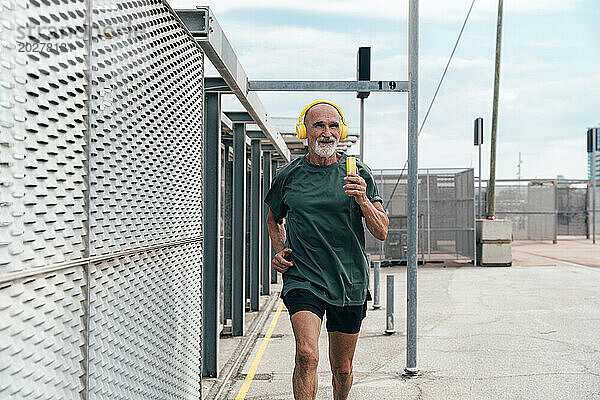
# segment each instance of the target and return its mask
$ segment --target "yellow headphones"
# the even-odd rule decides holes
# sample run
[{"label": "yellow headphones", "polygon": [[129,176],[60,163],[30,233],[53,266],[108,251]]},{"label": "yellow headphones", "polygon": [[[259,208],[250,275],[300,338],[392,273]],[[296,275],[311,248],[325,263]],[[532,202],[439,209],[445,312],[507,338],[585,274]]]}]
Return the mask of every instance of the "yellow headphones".
[{"label": "yellow headphones", "polygon": [[303,121],[305,115],[308,110],[315,105],[320,104],[328,104],[336,108],[340,115],[342,120],[341,127],[341,133],[340,140],[346,139],[348,132],[348,128],[346,123],[345,118],[341,110],[338,106],[331,102],[327,101],[316,101],[311,103],[303,109],[300,115],[299,120],[296,126],[296,131],[298,139],[306,139],[307,135],[307,130],[306,126]]}]

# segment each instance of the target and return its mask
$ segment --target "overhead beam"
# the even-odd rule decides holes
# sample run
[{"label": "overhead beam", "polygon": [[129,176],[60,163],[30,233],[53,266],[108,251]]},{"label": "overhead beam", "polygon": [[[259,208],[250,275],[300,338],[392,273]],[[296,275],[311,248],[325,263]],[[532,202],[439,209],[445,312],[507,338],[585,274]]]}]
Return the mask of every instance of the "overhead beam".
[{"label": "overhead beam", "polygon": [[204,77],[204,86],[205,92],[218,92],[224,94],[232,94],[231,90],[223,78],[219,77]]},{"label": "overhead beam", "polygon": [[233,124],[231,120],[225,113],[221,112],[221,129],[231,134],[233,133]]},{"label": "overhead beam", "polygon": [[265,151],[275,151],[275,148],[271,145],[267,145],[263,144],[262,146],[262,150]]},{"label": "overhead beam", "polygon": [[225,114],[232,122],[237,123],[248,123],[246,124],[254,123],[254,119],[253,118],[248,112],[238,111],[229,111],[225,112]]},{"label": "overhead beam", "polygon": [[203,6],[196,9],[175,10],[179,17],[191,33],[197,40],[204,52],[238,100],[275,147],[280,155],[289,163],[291,155],[283,139],[273,126],[264,106],[257,94],[248,90],[248,78],[232,47],[214,15],[209,7]]},{"label": "overhead beam", "polygon": [[258,131],[252,130],[254,131],[247,130],[246,133],[246,135],[252,139],[266,139],[266,136],[261,132],[263,131]]},{"label": "overhead beam", "polygon": [[344,92],[408,92],[408,81],[288,81],[266,80],[248,81],[248,87],[251,92],[266,91],[295,91]]}]

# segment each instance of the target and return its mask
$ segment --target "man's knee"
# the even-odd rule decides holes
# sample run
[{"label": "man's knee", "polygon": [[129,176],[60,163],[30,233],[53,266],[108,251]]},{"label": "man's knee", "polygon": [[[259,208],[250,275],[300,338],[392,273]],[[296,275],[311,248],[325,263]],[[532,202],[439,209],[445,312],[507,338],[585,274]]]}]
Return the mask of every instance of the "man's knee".
[{"label": "man's knee", "polygon": [[342,365],[338,365],[333,367],[332,369],[332,373],[337,381],[338,380],[344,381],[348,379],[352,376],[352,365],[350,364],[344,364]]},{"label": "man's knee", "polygon": [[318,349],[313,348],[310,346],[301,346],[297,348],[295,361],[298,367],[305,371],[309,371],[316,370],[318,365],[319,358]]}]

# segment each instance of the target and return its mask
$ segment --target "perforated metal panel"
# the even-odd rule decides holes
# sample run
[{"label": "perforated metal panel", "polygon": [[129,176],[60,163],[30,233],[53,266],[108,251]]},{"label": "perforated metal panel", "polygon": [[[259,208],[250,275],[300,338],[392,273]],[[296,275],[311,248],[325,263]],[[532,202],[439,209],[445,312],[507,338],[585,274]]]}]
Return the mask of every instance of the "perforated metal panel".
[{"label": "perforated metal panel", "polygon": [[91,256],[187,238],[199,237],[201,233],[202,176],[201,171],[201,142],[203,111],[203,56],[199,48],[176,21],[169,8],[157,1],[136,1],[128,2],[94,1],[92,49],[91,111],[90,176],[90,224]]},{"label": "perforated metal panel", "polygon": [[201,268],[202,252],[198,243],[140,253],[92,265],[90,277],[91,307],[90,312],[90,379],[89,383],[90,399],[198,399],[200,394],[201,326]]},{"label": "perforated metal panel", "polygon": [[83,268],[77,267],[69,269],[16,280],[0,284],[0,399],[81,399],[80,395],[84,390],[83,371],[85,339],[84,334],[84,324],[85,272]]},{"label": "perforated metal panel", "polygon": [[72,0],[66,1],[7,0],[0,2],[0,398],[71,399],[200,398],[202,229],[203,53],[166,3],[154,0],[121,2]]},{"label": "perforated metal panel", "polygon": [[85,256],[86,246],[85,180],[85,124],[87,94],[85,76],[87,47],[83,36],[55,30],[65,25],[76,31],[83,28],[85,21],[85,1],[75,1],[67,4],[7,0],[0,3],[0,233],[0,274],[31,269],[78,259]]}]

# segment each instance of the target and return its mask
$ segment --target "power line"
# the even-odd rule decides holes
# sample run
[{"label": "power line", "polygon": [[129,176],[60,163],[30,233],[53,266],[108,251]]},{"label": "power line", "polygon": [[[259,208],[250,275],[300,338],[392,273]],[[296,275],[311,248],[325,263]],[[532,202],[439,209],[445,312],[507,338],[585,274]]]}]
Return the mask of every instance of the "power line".
[{"label": "power line", "polygon": [[[458,36],[448,61],[435,91],[419,130],[418,135],[420,135],[423,128],[427,120],[440,88],[443,82],[450,64],[458,45],[470,15],[475,2],[475,0],[473,0],[471,4]],[[386,209],[388,207],[398,186],[401,177],[406,169],[409,160],[406,160],[392,192],[388,201],[386,205]]]}]

